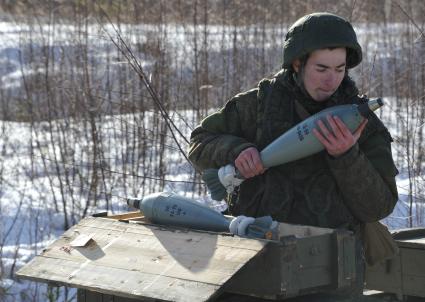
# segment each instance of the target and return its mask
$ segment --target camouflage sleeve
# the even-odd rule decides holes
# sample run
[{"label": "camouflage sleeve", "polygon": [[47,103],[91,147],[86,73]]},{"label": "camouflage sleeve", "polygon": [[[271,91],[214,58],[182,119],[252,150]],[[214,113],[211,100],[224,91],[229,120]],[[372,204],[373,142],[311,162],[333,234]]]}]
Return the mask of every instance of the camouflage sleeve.
[{"label": "camouflage sleeve", "polygon": [[391,214],[398,199],[395,177],[398,173],[393,160],[391,152],[391,137],[386,128],[382,125],[381,129],[375,132],[362,141],[360,140],[348,153],[337,159],[331,159],[329,156],[328,162],[346,204],[352,213],[359,221],[366,222],[370,222],[377,221]]},{"label": "camouflage sleeve", "polygon": [[201,123],[191,134],[189,152],[189,159],[194,164],[197,169],[203,170],[207,168],[216,168],[233,162],[242,150],[255,145],[253,142],[253,132],[256,126],[256,112],[257,90],[253,89],[243,94],[240,94],[229,100],[223,108],[205,118]]}]

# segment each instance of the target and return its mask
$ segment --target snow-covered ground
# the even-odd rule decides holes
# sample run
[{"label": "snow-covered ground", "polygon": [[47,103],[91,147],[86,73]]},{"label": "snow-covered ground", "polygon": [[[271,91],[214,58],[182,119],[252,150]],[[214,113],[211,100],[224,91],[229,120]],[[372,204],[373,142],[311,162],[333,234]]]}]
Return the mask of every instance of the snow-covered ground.
[{"label": "snow-covered ground", "polygon": [[[32,124],[0,121],[0,297],[5,297],[5,301],[47,301],[47,286],[29,282],[16,280],[13,274],[63,232],[66,226],[78,222],[87,206],[86,214],[107,210],[115,212],[127,211],[122,198],[129,195],[138,196],[160,189],[160,181],[148,177],[156,174],[155,168],[160,162],[157,156],[162,150],[149,141],[135,153],[140,157],[124,160],[123,154],[136,145],[130,143],[140,136],[139,132],[128,131],[124,125],[142,130],[142,136],[154,136],[149,131],[157,120],[157,113],[149,112],[143,115],[124,115],[106,116],[97,121],[104,161],[100,164],[108,171],[107,178],[97,195],[97,204],[87,204],[93,196],[88,193],[92,175],[90,171],[92,144],[84,133],[88,122],[68,119],[57,120],[52,123],[43,122]],[[27,51],[28,36],[32,36],[32,41],[41,41],[50,34],[53,51],[60,53],[64,46],[72,48],[75,42],[75,28],[69,25],[52,27],[43,26],[36,31],[24,24],[7,23],[0,23],[0,75],[3,88],[18,90],[22,88],[22,73],[27,76],[39,72],[20,56]],[[408,227],[411,223],[415,226],[425,224],[424,195],[424,173],[414,175],[408,168],[408,152],[403,138],[406,132],[401,132],[403,119],[396,115],[396,98],[387,97],[387,105],[382,109],[381,116],[395,138],[393,146],[394,157],[398,159],[400,173],[397,178],[400,199],[393,214],[384,220],[392,229]],[[165,190],[177,192],[209,204],[216,209],[223,209],[223,203],[214,203],[202,192],[193,192],[191,181],[198,181],[192,168],[176,150],[176,146],[168,133],[164,143],[166,162]],[[92,54],[99,64],[106,64],[105,53],[111,51],[111,45],[100,38],[99,28],[93,26],[88,29],[98,43],[91,45]],[[191,39],[186,36],[194,33],[194,28],[174,26],[165,27],[164,40],[173,37],[175,43],[167,43],[176,47]],[[172,118],[187,137],[196,123],[193,119],[194,113],[190,111],[171,112]],[[372,54],[382,45],[376,41],[366,40],[381,30],[361,25],[358,29],[361,34],[362,43],[368,43],[369,52],[365,59],[376,60]],[[125,38],[141,43],[157,29],[147,26],[133,27],[127,30],[122,26]],[[271,27],[266,41],[274,41],[273,45],[266,45],[272,55],[280,56],[283,33]],[[209,47],[220,51],[226,43],[221,36],[223,31],[221,27],[211,27]],[[183,49],[179,57],[187,59],[186,65],[192,64],[190,51]],[[386,64],[393,53],[387,53],[378,58]],[[411,129],[416,130],[424,125],[410,121]],[[66,154],[61,153],[59,143],[68,145]],[[59,300],[64,300],[64,291],[57,293],[53,290],[49,294],[61,296]],[[76,293],[71,289],[67,296],[70,300]],[[33,44],[33,48],[37,51],[42,45]],[[182,147],[188,148],[180,137]]]}]

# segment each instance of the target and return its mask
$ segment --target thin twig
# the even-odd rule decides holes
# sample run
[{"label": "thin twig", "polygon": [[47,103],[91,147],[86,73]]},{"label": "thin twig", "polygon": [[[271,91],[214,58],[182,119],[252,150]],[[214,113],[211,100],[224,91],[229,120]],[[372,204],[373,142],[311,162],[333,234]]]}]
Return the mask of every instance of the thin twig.
[{"label": "thin twig", "polygon": [[[135,174],[135,173],[130,174],[112,170],[106,168],[104,164],[101,162],[96,161],[96,163],[97,167],[109,173],[138,178],[150,179],[152,180],[163,181],[173,183],[183,183],[196,184],[203,185],[203,183],[191,181],[176,180],[164,179],[151,176]],[[73,168],[77,167],[84,168],[91,168],[92,166],[91,164],[86,166],[86,165],[72,163],[72,164],[68,163],[64,161],[61,161],[63,165],[64,166],[68,166]],[[54,159],[51,159],[45,156],[32,155],[32,157],[41,158],[44,160],[49,161],[54,161]],[[15,175],[19,175],[18,173]]]},{"label": "thin twig", "polygon": [[425,36],[423,30],[419,27],[415,21],[403,8],[398,2],[399,1],[393,0],[391,1],[394,1],[396,4],[400,9],[407,17],[418,30],[421,34],[422,38],[423,37]]},{"label": "thin twig", "polygon": [[110,40],[117,48],[126,59],[128,63],[137,74],[147,89],[158,108],[177,145],[180,151],[188,162],[191,164],[185,152],[182,148],[175,135],[174,130],[184,139],[187,144],[190,142],[187,139],[174,123],[170,117],[167,111],[161,102],[155,90],[148,79],[141,64],[132,51],[129,46],[124,40],[119,30],[117,29],[108,15],[98,3],[97,4],[101,13],[107,20],[117,36],[118,42],[113,38],[109,32],[104,28],[103,23],[99,21],[99,23],[104,31],[108,36]]}]

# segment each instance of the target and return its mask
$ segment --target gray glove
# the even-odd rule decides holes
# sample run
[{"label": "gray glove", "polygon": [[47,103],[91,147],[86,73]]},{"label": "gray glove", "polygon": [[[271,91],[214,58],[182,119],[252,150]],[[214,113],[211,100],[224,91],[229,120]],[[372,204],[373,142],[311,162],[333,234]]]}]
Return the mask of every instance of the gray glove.
[{"label": "gray glove", "polygon": [[273,220],[271,216],[266,216],[255,218],[242,215],[234,218],[230,223],[229,231],[234,234],[242,237],[255,238],[266,239],[270,239],[277,240],[278,234],[277,232],[278,228],[278,222]]}]

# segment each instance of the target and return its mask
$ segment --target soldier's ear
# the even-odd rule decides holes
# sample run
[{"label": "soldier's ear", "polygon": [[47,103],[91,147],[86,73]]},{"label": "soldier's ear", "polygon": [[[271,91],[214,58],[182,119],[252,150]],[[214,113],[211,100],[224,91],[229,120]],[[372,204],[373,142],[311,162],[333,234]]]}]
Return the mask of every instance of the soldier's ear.
[{"label": "soldier's ear", "polygon": [[294,60],[292,64],[292,66],[295,72],[297,73],[299,72],[301,63],[299,59],[298,58]]}]

